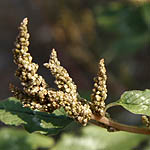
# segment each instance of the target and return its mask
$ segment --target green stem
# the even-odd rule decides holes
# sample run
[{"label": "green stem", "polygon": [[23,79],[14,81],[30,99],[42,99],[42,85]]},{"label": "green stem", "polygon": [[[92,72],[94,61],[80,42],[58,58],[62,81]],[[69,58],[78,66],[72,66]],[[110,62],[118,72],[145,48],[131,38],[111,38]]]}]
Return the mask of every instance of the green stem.
[{"label": "green stem", "polygon": [[148,128],[141,128],[133,126],[129,126],[124,124],[121,124],[117,122],[113,121],[108,118],[104,116],[98,116],[93,114],[91,120],[89,121],[93,124],[98,125],[96,126],[101,126],[101,128],[103,124],[103,127],[108,129],[111,128],[115,131],[124,131],[134,133],[141,134],[145,134],[150,135],[150,129]]},{"label": "green stem", "polygon": [[118,106],[119,104],[115,102],[113,102],[108,104],[107,104],[105,108],[105,114],[107,110],[108,109],[114,106]]}]

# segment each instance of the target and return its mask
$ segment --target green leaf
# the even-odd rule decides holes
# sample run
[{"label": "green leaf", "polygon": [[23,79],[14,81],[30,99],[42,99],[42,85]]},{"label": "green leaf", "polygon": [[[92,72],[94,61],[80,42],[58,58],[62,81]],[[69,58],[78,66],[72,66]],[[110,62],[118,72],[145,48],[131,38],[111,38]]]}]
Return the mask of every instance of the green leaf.
[{"label": "green leaf", "polygon": [[141,114],[150,116],[150,90],[148,89],[147,89],[143,91],[138,90],[128,91],[124,92],[121,97],[120,100],[115,103],[116,105],[120,105],[129,111],[136,114]]},{"label": "green leaf", "polygon": [[3,150],[35,150],[38,148],[51,148],[54,143],[53,139],[49,137],[37,134],[30,134],[23,130],[18,129],[2,128],[0,131],[0,149]]},{"label": "green leaf", "polygon": [[56,134],[64,128],[73,121],[71,118],[67,117],[62,109],[58,110],[57,109],[54,113],[50,114],[44,112],[34,111],[28,108],[24,108],[20,102],[20,101],[12,97],[11,97],[6,100],[0,102],[0,121],[1,121],[7,125],[14,125],[16,126],[23,125],[28,132],[39,132],[43,134]]},{"label": "green leaf", "polygon": [[56,145],[56,146],[51,149],[52,150],[60,150],[58,149],[65,150],[130,150],[135,148],[140,145],[141,142],[148,139],[148,136],[144,135],[134,134],[123,132],[117,132],[111,133],[106,131],[106,130],[96,126],[91,125],[83,128],[82,129],[81,133],[77,135],[69,134],[64,133]]}]

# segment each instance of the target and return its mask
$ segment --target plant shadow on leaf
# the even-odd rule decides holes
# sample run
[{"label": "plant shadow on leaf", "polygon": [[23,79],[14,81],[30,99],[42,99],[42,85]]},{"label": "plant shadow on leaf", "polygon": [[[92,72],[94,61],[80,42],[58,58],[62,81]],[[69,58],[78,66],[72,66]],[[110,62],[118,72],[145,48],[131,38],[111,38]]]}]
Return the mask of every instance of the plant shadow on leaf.
[{"label": "plant shadow on leaf", "polygon": [[13,125],[17,126],[19,125],[23,125],[28,132],[39,132],[45,134],[49,134],[53,135],[56,134],[63,129],[74,120],[64,115],[62,111],[57,111],[51,114],[50,114],[44,112],[34,111],[29,108],[24,108],[20,102],[16,99],[12,97],[8,99],[0,102],[0,120],[6,124],[9,125]]}]

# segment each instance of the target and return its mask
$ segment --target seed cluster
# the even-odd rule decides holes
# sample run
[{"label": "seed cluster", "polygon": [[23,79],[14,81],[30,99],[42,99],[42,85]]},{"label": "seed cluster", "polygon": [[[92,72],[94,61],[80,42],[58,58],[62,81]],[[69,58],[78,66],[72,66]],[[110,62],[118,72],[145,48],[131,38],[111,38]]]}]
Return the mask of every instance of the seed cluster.
[{"label": "seed cluster", "polygon": [[105,106],[104,100],[105,100],[107,96],[106,81],[107,77],[106,76],[106,70],[104,64],[104,59],[100,60],[99,67],[98,77],[94,79],[95,82],[93,92],[91,96],[91,101],[90,103],[86,100],[80,97],[77,91],[77,87],[70,76],[65,68],[60,65],[60,61],[58,60],[56,51],[53,49],[50,56],[49,62],[43,65],[50,70],[52,74],[55,78],[55,82],[58,88],[58,90],[50,88],[42,76],[37,73],[38,69],[38,64],[32,62],[32,58],[29,52],[28,53],[29,39],[30,36],[27,28],[28,20],[26,17],[22,22],[19,28],[19,34],[16,40],[15,47],[16,47],[13,51],[14,57],[14,61],[18,68],[15,75],[20,79],[23,90],[20,89],[12,85],[10,86],[11,92],[12,90],[13,95],[22,101],[24,107],[29,107],[34,110],[37,110],[51,113],[58,108],[63,107],[67,114],[74,119],[79,122],[83,125],[86,125],[89,120],[90,120],[92,113],[97,113],[95,114],[101,115],[104,110]]},{"label": "seed cluster", "polygon": [[93,111],[93,113],[96,113],[98,115],[104,115],[105,103],[106,102],[104,102],[107,97],[107,93],[106,82],[107,78],[106,73],[106,69],[104,63],[104,59],[101,59],[99,63],[99,70],[97,75],[98,76],[94,78],[94,84],[93,93],[91,95],[91,107]]}]

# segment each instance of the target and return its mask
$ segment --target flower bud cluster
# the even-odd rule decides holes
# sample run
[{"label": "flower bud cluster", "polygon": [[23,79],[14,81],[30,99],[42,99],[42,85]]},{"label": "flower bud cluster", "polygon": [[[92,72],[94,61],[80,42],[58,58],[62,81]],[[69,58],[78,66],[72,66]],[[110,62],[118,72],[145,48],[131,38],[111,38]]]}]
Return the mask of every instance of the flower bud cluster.
[{"label": "flower bud cluster", "polygon": [[52,49],[51,55],[50,56],[49,63],[45,63],[44,66],[49,69],[50,69],[51,72],[53,76],[55,76],[56,79],[55,82],[59,90],[60,90],[66,93],[66,94],[70,94],[75,100],[77,96],[77,87],[72,80],[72,79],[69,75],[67,71],[64,67],[60,66],[60,62],[57,57],[57,53],[56,53],[55,49]]},{"label": "flower bud cluster", "polygon": [[106,73],[106,69],[104,63],[104,59],[101,59],[99,63],[99,70],[97,75],[98,76],[94,78],[94,84],[93,93],[91,95],[91,106],[93,113],[97,114],[98,115],[102,115],[102,116],[104,115],[105,103],[106,102],[104,102],[107,97],[107,93],[106,82],[107,78]]},{"label": "flower bud cluster", "polygon": [[12,85],[10,86],[11,90],[15,97],[16,97],[21,100],[25,108],[26,107],[30,107],[31,109],[35,109],[41,111],[49,112],[50,113],[57,109],[61,107],[63,107],[70,117],[74,118],[76,120],[82,124],[85,125],[87,124],[88,120],[90,120],[92,113],[89,103],[78,96],[77,87],[72,80],[69,75],[66,69],[61,66],[60,67],[60,62],[58,61],[56,52],[53,48],[50,58],[49,63],[44,64],[45,66],[51,70],[52,74],[56,79],[55,83],[57,84],[59,90],[51,89],[46,82],[43,77],[37,74],[37,71],[39,66],[36,64],[32,62],[32,58],[30,54],[29,52],[28,54],[29,39],[29,35],[27,27],[27,25],[28,21],[26,17],[21,24],[19,28],[19,32],[20,31],[15,44],[16,48],[13,50],[14,56],[14,61],[16,65],[17,63],[18,68],[16,72],[16,76],[21,80],[21,83],[23,87],[23,91],[16,87]]},{"label": "flower bud cluster", "polygon": [[150,116],[147,116],[143,115],[142,118],[142,122],[147,126],[145,127],[150,127]]},{"label": "flower bud cluster", "polygon": [[[22,100],[22,102],[24,105],[24,107],[28,107],[42,111],[51,112],[60,107],[60,105],[53,107],[53,104],[51,103],[50,102],[48,94],[48,90],[49,88],[43,77],[37,74],[37,71],[39,66],[36,64],[32,62],[32,58],[30,54],[29,52],[28,54],[29,38],[30,35],[29,35],[27,27],[28,20],[26,17],[21,24],[19,28],[19,34],[16,40],[15,44],[16,48],[14,50],[13,48],[14,60],[15,64],[17,64],[18,68],[15,75],[19,78],[23,87],[23,92],[17,88],[16,88],[13,86],[11,86],[11,89],[16,97]],[[56,100],[53,97],[53,100],[51,98],[51,101]],[[54,93],[56,93],[55,90]]]},{"label": "flower bud cluster", "polygon": [[44,66],[50,70],[52,74],[55,78],[55,82],[59,90],[51,89],[46,82],[43,77],[37,74],[38,64],[33,63],[30,53],[28,53],[29,39],[30,36],[28,32],[27,25],[28,21],[26,17],[21,24],[19,28],[19,34],[16,40],[15,47],[17,48],[13,49],[14,57],[14,61],[16,65],[17,63],[18,68],[16,72],[16,76],[20,79],[23,90],[20,89],[12,85],[10,86],[11,90],[15,97],[21,100],[24,106],[25,107],[29,107],[34,110],[35,109],[41,111],[48,112],[50,113],[59,108],[63,107],[69,116],[73,118],[79,122],[83,125],[86,125],[91,118],[93,112],[98,115],[104,115],[105,104],[104,101],[107,96],[106,81],[107,80],[106,71],[104,64],[104,59],[101,59],[99,63],[99,69],[97,77],[93,79],[95,81],[92,95],[91,96],[91,101],[90,103],[86,100],[80,97],[77,91],[77,87],[70,76],[65,68],[61,66],[59,60],[58,60],[56,51],[53,49],[50,56],[49,63],[45,63]]},{"label": "flower bud cluster", "polygon": [[45,63],[44,66],[50,70],[53,76],[55,76],[56,79],[55,82],[56,83],[59,90],[64,93],[64,97],[62,98],[60,98],[60,102],[59,104],[64,107],[65,110],[68,114],[70,116],[78,121],[84,125],[86,125],[88,121],[89,120],[90,120],[92,112],[91,114],[91,112],[89,104],[86,102],[82,103],[78,97],[77,88],[77,87],[72,80],[72,79],[69,75],[66,69],[60,65],[60,63],[58,59],[57,58],[57,54],[55,50],[53,49],[51,53],[50,60],[49,58],[49,63]]}]

